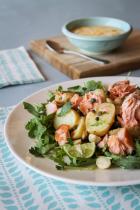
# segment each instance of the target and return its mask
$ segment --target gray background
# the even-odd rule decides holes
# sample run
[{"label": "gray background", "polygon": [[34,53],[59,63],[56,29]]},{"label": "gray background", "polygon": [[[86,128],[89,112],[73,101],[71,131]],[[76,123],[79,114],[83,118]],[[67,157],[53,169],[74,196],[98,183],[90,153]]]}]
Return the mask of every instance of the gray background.
[{"label": "gray background", "polygon": [[[140,28],[140,1],[138,0],[0,0],[0,50],[5,49],[14,48],[22,45],[28,48],[30,40],[43,38],[60,34],[62,25],[66,22],[72,19],[83,17],[94,16],[103,16],[114,17],[126,20],[136,28]],[[2,88],[4,89],[0,89],[0,106],[4,106],[13,105],[20,101],[20,100],[33,92],[38,90],[51,84],[62,81],[69,80],[69,78],[56,70],[37,56],[33,55],[33,59],[39,67],[41,71],[46,77],[46,82],[24,85]],[[138,70],[131,74],[135,76],[140,76],[140,71]]]}]

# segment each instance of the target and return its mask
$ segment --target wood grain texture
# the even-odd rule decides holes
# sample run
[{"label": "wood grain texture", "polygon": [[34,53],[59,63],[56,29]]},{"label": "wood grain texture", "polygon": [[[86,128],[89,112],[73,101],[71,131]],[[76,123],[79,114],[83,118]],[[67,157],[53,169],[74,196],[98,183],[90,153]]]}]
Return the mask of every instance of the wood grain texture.
[{"label": "wood grain texture", "polygon": [[[81,58],[77,56],[70,55],[60,54],[54,52],[50,52],[45,46],[45,39],[39,40],[35,40],[31,41],[30,46],[31,50],[46,60],[52,65],[59,70],[73,79],[88,77],[92,76],[111,75],[112,75],[140,68],[140,30],[135,29],[129,37],[121,47],[105,55],[100,55],[100,58],[108,59],[111,63],[103,65],[98,65],[91,62],[85,59]],[[76,50],[76,48],[72,45],[70,43],[66,38],[65,36],[61,35],[60,36],[49,38],[47,39],[52,40],[57,42],[63,47],[69,49]]]}]

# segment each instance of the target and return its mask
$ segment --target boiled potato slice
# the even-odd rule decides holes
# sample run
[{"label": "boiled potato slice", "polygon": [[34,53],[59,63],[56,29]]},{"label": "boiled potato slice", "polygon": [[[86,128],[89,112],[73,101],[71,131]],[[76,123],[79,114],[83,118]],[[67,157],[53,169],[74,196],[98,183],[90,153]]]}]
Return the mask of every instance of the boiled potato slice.
[{"label": "boiled potato slice", "polygon": [[82,134],[82,137],[80,138],[85,139],[86,138],[88,134],[85,126],[85,129]]},{"label": "boiled potato slice", "polygon": [[106,134],[108,132],[114,121],[115,115],[115,108],[114,104],[108,103],[102,103],[96,108],[96,112],[95,113],[91,112],[88,113],[86,117],[86,128],[89,133],[94,134],[98,136],[102,136]]},{"label": "boiled potato slice", "polygon": [[72,133],[73,134],[71,134],[73,139],[77,139],[82,138],[83,133],[86,129],[85,124],[85,117],[81,117],[79,121],[78,126]]},{"label": "boiled potato slice", "polygon": [[58,109],[58,110],[55,116],[54,121],[54,126],[56,130],[59,126],[60,126],[64,124],[67,125],[71,126],[70,127],[70,129],[73,128],[78,125],[80,118],[79,114],[74,110],[72,109],[67,113],[63,116],[58,116],[58,112],[59,113],[61,109]]}]

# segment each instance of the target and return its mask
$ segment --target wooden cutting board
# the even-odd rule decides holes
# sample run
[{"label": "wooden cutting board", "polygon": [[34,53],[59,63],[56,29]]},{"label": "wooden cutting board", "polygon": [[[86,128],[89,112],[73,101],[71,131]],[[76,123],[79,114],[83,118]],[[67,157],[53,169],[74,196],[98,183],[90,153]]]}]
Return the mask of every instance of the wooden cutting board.
[{"label": "wooden cutting board", "polygon": [[[113,51],[108,54],[100,56],[100,58],[108,59],[111,63],[103,65],[99,65],[92,63],[92,62],[77,56],[61,54],[59,54],[55,52],[51,52],[46,48],[45,47],[45,39],[31,41],[30,46],[31,50],[46,60],[56,68],[73,79],[88,77],[92,76],[111,75],[121,73],[127,71],[129,71],[140,68],[140,30],[135,29],[129,37],[122,46],[118,49]],[[46,39],[52,40],[57,42],[63,47],[68,49],[77,50],[67,39],[65,36],[61,35],[60,36],[52,37]]]}]

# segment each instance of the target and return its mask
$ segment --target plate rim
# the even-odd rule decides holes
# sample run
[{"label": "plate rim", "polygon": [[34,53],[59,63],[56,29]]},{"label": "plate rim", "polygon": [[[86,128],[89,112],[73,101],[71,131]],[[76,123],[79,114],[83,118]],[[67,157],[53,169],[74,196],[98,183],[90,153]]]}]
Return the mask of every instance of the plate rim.
[{"label": "plate rim", "polygon": [[[68,80],[68,81],[56,83],[52,85],[46,87],[34,92],[28,96],[19,101],[9,113],[6,118],[4,126],[4,139],[10,151],[16,159],[20,162],[25,166],[36,172],[46,177],[52,178],[57,180],[62,181],[73,184],[87,185],[94,186],[104,186],[109,187],[124,186],[140,184],[140,178],[135,180],[121,181],[113,181],[105,182],[97,181],[99,182],[89,181],[83,181],[72,179],[65,177],[61,177],[54,174],[48,172],[48,171],[46,172],[40,169],[25,161],[26,160],[22,158],[15,152],[13,150],[10,143],[10,140],[7,134],[8,124],[11,117],[14,111],[21,105],[24,100],[28,100],[29,99],[33,96],[45,90],[50,90],[60,85],[64,85],[72,82],[72,80]],[[73,80],[77,82],[80,81],[93,80],[91,79],[101,80],[104,78],[118,78],[119,80],[124,79],[133,79],[131,80],[139,79],[140,81],[140,78],[139,77],[123,76],[106,76],[102,77],[91,77],[79,79]],[[128,170],[124,169],[127,171],[130,171]],[[134,168],[133,170],[135,170]]]}]

